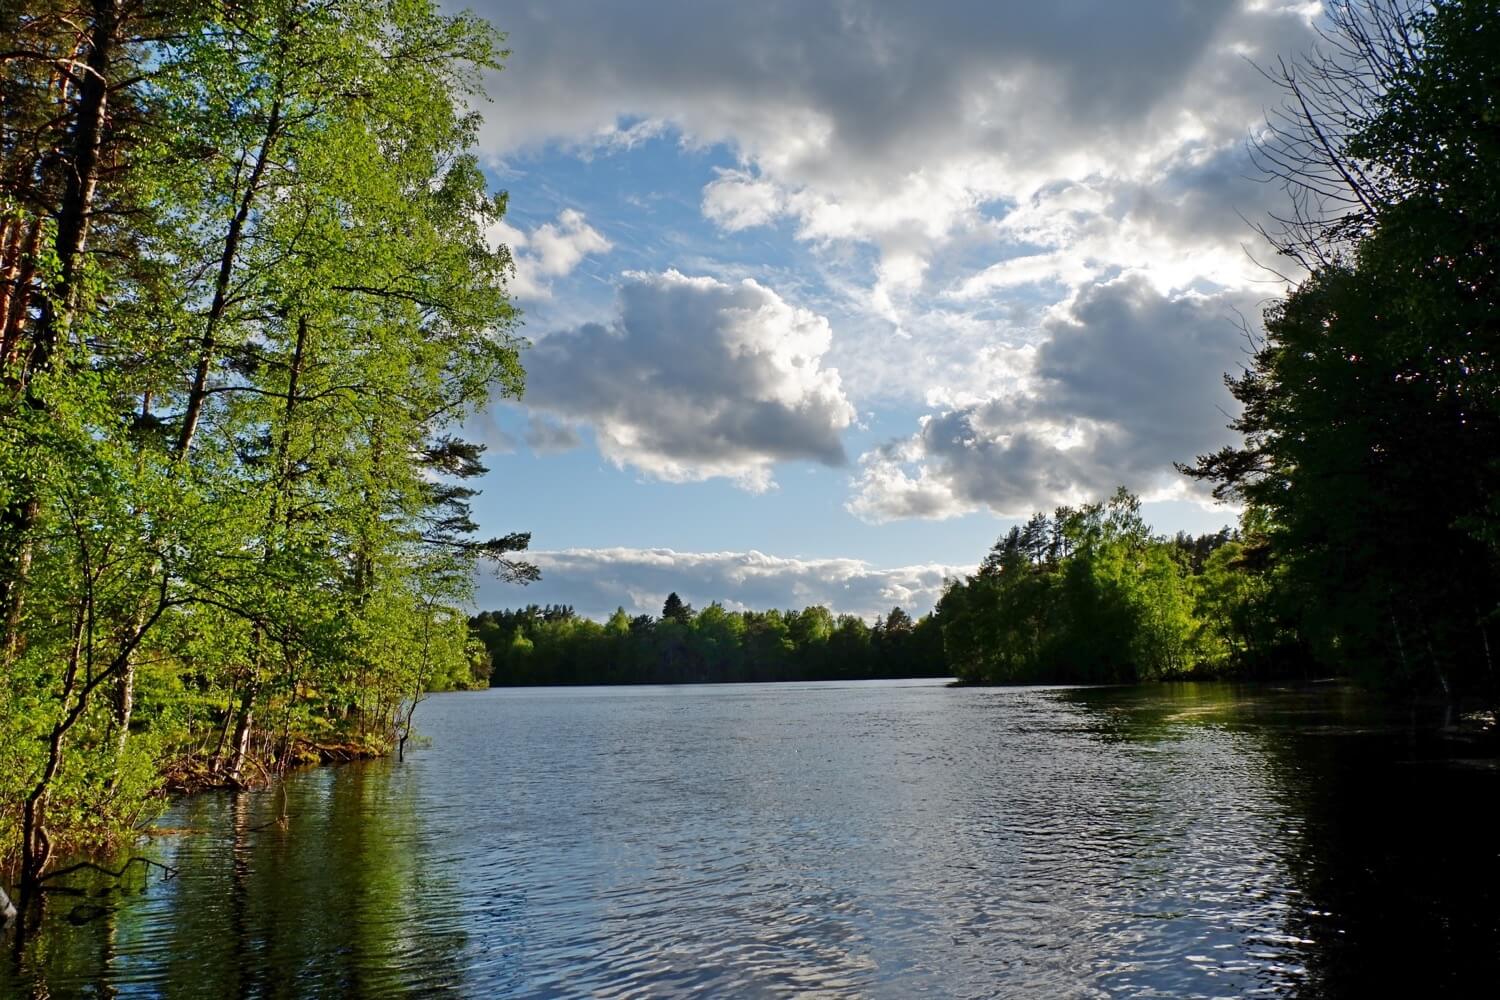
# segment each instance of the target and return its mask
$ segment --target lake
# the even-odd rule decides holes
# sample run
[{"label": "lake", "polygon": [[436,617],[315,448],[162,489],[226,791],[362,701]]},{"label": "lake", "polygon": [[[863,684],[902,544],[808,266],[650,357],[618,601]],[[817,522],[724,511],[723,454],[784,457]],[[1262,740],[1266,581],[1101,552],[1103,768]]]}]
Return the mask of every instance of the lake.
[{"label": "lake", "polygon": [[1263,688],[1208,684],[1106,689],[965,689],[918,682],[494,690],[432,697],[416,713],[427,743],[405,757],[301,772],[280,791],[202,795],[176,803],[140,851],[180,870],[176,879],[134,869],[118,892],[84,879],[100,896],[51,897],[44,929],[0,960],[0,995],[331,996],[428,995],[510,996],[1153,997],[1488,995],[1500,975],[1500,843],[1490,809],[1500,798],[1500,770],[1484,744],[1437,732],[1428,717],[1387,709],[1344,687]]}]

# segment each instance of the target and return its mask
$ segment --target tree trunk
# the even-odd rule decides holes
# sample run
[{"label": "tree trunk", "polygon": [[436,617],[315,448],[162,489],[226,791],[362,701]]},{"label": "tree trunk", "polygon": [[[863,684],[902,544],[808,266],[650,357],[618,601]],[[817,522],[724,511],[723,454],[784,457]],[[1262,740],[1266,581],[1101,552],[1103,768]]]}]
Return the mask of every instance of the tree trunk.
[{"label": "tree trunk", "polygon": [[[84,579],[85,596],[72,624],[71,647],[58,698],[63,711],[49,734],[46,764],[22,805],[21,885],[23,905],[40,885],[52,853],[52,843],[45,827],[51,786],[63,762],[68,735],[84,715],[95,690],[108,681],[115,680],[143,638],[170,605],[167,584],[162,580],[156,608],[144,618],[132,633],[123,637],[119,650],[103,669],[93,670],[92,651],[85,647],[93,633],[94,577]],[[85,663],[86,676],[80,684],[79,674]]]},{"label": "tree trunk", "polygon": [[133,656],[127,656],[121,665],[114,692],[115,756],[115,775],[117,780],[122,759],[127,745],[134,704],[135,661]]},{"label": "tree trunk", "polygon": [[81,612],[75,619],[68,665],[64,675],[61,697],[66,711],[53,727],[48,739],[48,757],[42,773],[24,801],[22,814],[21,891],[24,905],[40,884],[42,875],[51,856],[52,845],[46,830],[46,813],[50,798],[50,787],[60,768],[63,758],[66,734],[81,716],[87,705],[90,687],[86,685],[73,706],[67,707],[74,694],[82,651],[81,646],[85,632],[86,612]]},{"label": "tree trunk", "polygon": [[1481,614],[1477,606],[1473,606],[1476,619],[1476,623],[1480,636],[1487,674],[1493,681],[1494,671],[1494,665],[1490,641],[1484,615]]},{"label": "tree trunk", "polygon": [[236,716],[234,733],[231,744],[231,755],[228,773],[229,780],[236,784],[243,784],[242,775],[244,764],[248,754],[253,721],[253,710],[254,702],[259,686],[258,680],[252,677],[245,684]]},{"label": "tree trunk", "polygon": [[[100,173],[100,156],[107,124],[109,81],[119,23],[119,0],[93,0],[89,53],[78,96],[70,154],[63,164],[64,189],[57,218],[55,246],[59,277],[51,295],[43,297],[32,342],[15,375],[16,388],[23,393],[23,404],[40,412],[46,404],[28,390],[31,376],[48,365],[80,302],[82,265]],[[8,664],[20,648],[19,630],[25,585],[31,563],[31,532],[40,511],[33,486],[23,480],[18,495],[0,516],[6,542],[4,551],[0,551],[0,609],[6,630],[0,648],[0,667]],[[7,350],[20,351],[19,335],[10,334],[25,315],[24,303],[11,301],[5,336]],[[29,257],[21,261],[21,268],[28,266]]]},{"label": "tree trunk", "polygon": [[[121,666],[114,697],[116,735],[115,758],[115,780],[119,777],[121,765],[128,740],[134,702],[135,664],[133,655],[127,655]],[[141,414],[143,420],[150,416],[151,393],[147,391],[143,396]],[[141,607],[132,618],[132,628],[138,631],[144,618],[145,608]],[[137,471],[141,472],[144,448],[137,454]],[[152,575],[162,570],[158,560],[153,560]],[[141,511],[136,508],[135,513],[138,518]]]},{"label": "tree trunk", "polygon": [[23,594],[25,582],[29,576],[32,559],[32,545],[30,531],[39,514],[39,500],[33,495],[0,511],[0,569],[0,610],[3,614],[3,635],[0,639],[0,672],[9,666],[19,654],[22,648],[21,629],[23,610]]},{"label": "tree trunk", "polygon": [[47,365],[80,302],[82,258],[85,250],[100,173],[100,156],[106,131],[110,72],[119,28],[119,0],[93,0],[89,59],[78,93],[78,103],[71,163],[64,173],[65,185],[57,223],[56,249],[59,266],[58,288],[42,301],[39,321],[26,371],[31,374]]},{"label": "tree trunk", "polygon": [[3,270],[0,274],[0,365],[8,367],[19,360],[21,338],[35,275],[36,257],[42,234],[42,224],[40,219],[33,220],[22,238],[23,221],[19,216],[13,221],[11,237],[6,246]]},{"label": "tree trunk", "polygon": [[178,457],[185,457],[189,452],[208,392],[208,380],[217,348],[217,330],[228,304],[228,291],[245,225],[257,195],[274,144],[279,135],[281,125],[280,104],[277,100],[272,105],[265,133],[235,215],[226,234],[212,301],[205,323],[194,380],[185,408],[177,448]]},{"label": "tree trunk", "polygon": [[[276,466],[279,478],[267,518],[263,559],[268,561],[273,553],[274,537],[280,518],[281,500],[290,476],[290,447],[291,425],[309,338],[308,324],[304,316],[298,320],[293,356],[289,366],[288,387],[281,430],[277,443]],[[252,643],[251,672],[245,684],[236,717],[228,777],[234,783],[243,783],[242,771],[248,753],[253,726],[255,698],[261,685],[262,634],[258,626]]]}]

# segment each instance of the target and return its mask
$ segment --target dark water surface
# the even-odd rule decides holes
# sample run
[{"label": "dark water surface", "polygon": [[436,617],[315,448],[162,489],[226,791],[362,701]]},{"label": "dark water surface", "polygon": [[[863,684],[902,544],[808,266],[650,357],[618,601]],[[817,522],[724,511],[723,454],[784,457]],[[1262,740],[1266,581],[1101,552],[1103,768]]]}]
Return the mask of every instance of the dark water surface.
[{"label": "dark water surface", "polygon": [[1128,689],[949,689],[929,682],[506,690],[432,697],[417,715],[432,744],[395,760],[313,770],[287,783],[285,829],[275,824],[279,793],[203,795],[177,804],[141,851],[181,869],[176,880],[131,875],[125,894],[53,899],[44,929],[0,959],[0,994],[131,996],[752,996],[989,997],[1488,996],[1500,980],[1500,773],[1485,749],[1334,687],[1277,690],[1200,684]]}]

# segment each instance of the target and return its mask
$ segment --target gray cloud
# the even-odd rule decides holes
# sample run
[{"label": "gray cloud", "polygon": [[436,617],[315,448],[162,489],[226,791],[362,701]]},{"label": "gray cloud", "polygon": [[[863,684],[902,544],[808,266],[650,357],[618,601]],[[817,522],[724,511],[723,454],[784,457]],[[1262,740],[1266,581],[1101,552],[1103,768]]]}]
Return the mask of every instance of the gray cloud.
[{"label": "gray cloud", "polygon": [[825,5],[779,0],[753,4],[680,0],[628,6],[603,0],[535,0],[529,3],[480,3],[477,8],[507,32],[515,55],[494,89],[505,105],[491,116],[491,141],[502,150],[564,134],[588,137],[625,115],[668,117],[711,139],[733,133],[753,141],[790,113],[823,123],[823,130],[804,143],[804,164],[812,167],[823,149],[897,166],[920,164],[924,145],[963,134],[997,152],[1013,147],[1023,109],[1077,134],[1129,131],[1166,100],[1180,101],[1184,82],[1204,56],[1233,41],[1248,50],[1296,25],[1291,16],[1247,15],[1237,0],[1136,0],[1076,0],[1066,3],[937,2],[920,4],[860,0]]},{"label": "gray cloud", "polygon": [[529,420],[524,436],[526,442],[537,454],[550,454],[564,452],[577,447],[582,443],[578,433],[571,427],[551,421],[534,419]]},{"label": "gray cloud", "polygon": [[[1251,66],[1309,46],[1316,7],[1300,0],[1068,0],[1061,2],[846,0],[829,4],[671,0],[642,6],[596,0],[535,0],[491,7],[515,52],[510,71],[496,79],[484,142],[494,156],[519,158],[552,144],[607,153],[674,130],[687,145],[726,142],[739,161],[719,171],[699,195],[704,218],[727,231],[790,220],[812,253],[826,297],[816,308],[839,319],[838,364],[864,404],[921,398],[929,413],[915,434],[864,454],[850,508],[864,518],[941,517],[981,508],[1012,514],[1129,485],[1151,496],[1187,489],[1169,465],[1229,440],[1220,373],[1241,363],[1233,313],[1256,314],[1259,272],[1240,247],[1252,237],[1240,215],[1255,220],[1280,201],[1275,187],[1254,183],[1243,141],[1277,93]],[[533,404],[566,419],[594,424],[605,455],[669,480],[728,475],[758,489],[770,484],[770,463],[788,457],[838,462],[843,387],[816,404],[763,406],[771,384],[742,363],[715,364],[713,338],[639,380],[622,342],[666,350],[666,342],[639,332],[658,322],[623,296],[621,320],[560,335],[555,366],[545,356],[548,338],[533,354]],[[576,376],[562,362],[576,359],[592,370]]]},{"label": "gray cloud", "polygon": [[846,459],[840,436],[855,416],[835,370],[821,367],[832,338],[825,318],[785,302],[775,292],[749,279],[732,285],[710,278],[691,278],[671,271],[655,275],[633,274],[619,292],[619,317],[609,326],[593,324],[544,336],[524,358],[529,378],[525,404],[569,421],[590,423],[603,455],[670,481],[688,481],[724,475],[756,490],[769,489],[774,462],[799,459],[840,466]]},{"label": "gray cloud", "polygon": [[[515,51],[508,71],[495,78],[484,143],[494,156],[518,157],[553,144],[585,150],[615,151],[675,128],[687,143],[727,143],[740,160],[705,185],[700,202],[704,217],[728,231],[791,219],[800,238],[816,245],[836,287],[823,311],[840,317],[837,356],[847,381],[866,402],[982,389],[962,372],[977,348],[996,343],[974,328],[973,317],[1017,312],[1016,300],[1032,300],[1035,310],[1004,336],[1007,347],[1034,340],[1040,310],[1122,270],[1143,269],[1163,294],[1211,284],[1245,289],[1264,277],[1240,249],[1252,236],[1237,212],[1253,219],[1277,201],[1275,188],[1253,183],[1243,141],[1277,94],[1251,65],[1310,45],[1314,7],[1301,0],[1069,0],[1062,2],[852,0],[823,4],[776,0],[755,4],[690,0],[631,5],[599,0],[543,0],[503,5],[490,0],[489,11]],[[873,248],[842,259],[850,244]]]},{"label": "gray cloud", "polygon": [[1054,176],[1151,172],[1179,146],[1239,140],[1274,95],[1246,60],[1301,49],[1312,40],[1304,2],[1231,0],[1071,0],[1067,3],[869,0],[822,4],[777,0],[754,4],[682,0],[636,5],[599,0],[536,0],[530,3],[480,5],[508,34],[514,52],[509,71],[495,78],[485,141],[500,156],[558,141],[619,149],[672,123],[694,141],[731,143],[751,172],[721,177],[705,199],[705,210],[731,227],[757,224],[784,210],[802,218],[805,233],[819,239],[856,233],[898,245],[944,232],[988,194],[1028,192]]},{"label": "gray cloud", "polygon": [[1259,179],[1243,136],[1218,144],[1188,143],[1165,159],[1156,175],[1121,184],[1112,190],[1109,216],[1160,228],[1180,241],[1211,239],[1220,243],[1248,242],[1253,234],[1247,221],[1261,220],[1285,205],[1285,195],[1279,186]]},{"label": "gray cloud", "polygon": [[567,603],[588,616],[602,618],[621,605],[631,614],[658,614],[667,595],[674,591],[698,608],[716,599],[731,609],[801,608],[815,603],[870,619],[898,604],[915,616],[929,611],[940,594],[944,580],[975,570],[973,566],[922,565],[880,569],[856,559],[801,559],[772,556],[755,551],[698,553],[659,549],[608,548],[547,551],[528,554],[542,568],[542,580],[523,589],[504,586],[482,577],[478,601],[483,608],[511,607],[529,603]]},{"label": "gray cloud", "polygon": [[1254,315],[1257,302],[1240,293],[1165,297],[1137,274],[1087,288],[1068,311],[1046,324],[1048,338],[1036,351],[1033,370],[1018,391],[925,416],[917,433],[865,454],[849,510],[869,520],[946,517],[985,507],[1008,517],[1105,495],[1121,484],[1148,495],[1184,494],[1188,485],[1170,466],[1232,440],[1225,426],[1236,406],[1222,383],[1222,374],[1242,367],[1245,344],[1235,326],[1236,316]]}]

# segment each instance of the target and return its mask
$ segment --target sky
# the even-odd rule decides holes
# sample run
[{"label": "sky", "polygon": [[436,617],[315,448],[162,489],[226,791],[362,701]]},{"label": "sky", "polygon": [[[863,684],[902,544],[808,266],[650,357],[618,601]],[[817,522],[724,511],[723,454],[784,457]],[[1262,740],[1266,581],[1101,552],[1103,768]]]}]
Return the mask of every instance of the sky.
[{"label": "sky", "polygon": [[1284,192],[1257,177],[1247,146],[1281,96],[1258,69],[1313,45],[1320,5],[1279,0],[818,0],[651,0],[479,0],[468,6],[508,35],[506,68],[486,78],[479,154],[495,189],[509,191],[509,213],[489,234],[516,257],[511,292],[524,314],[526,393],[473,416],[466,431],[489,447],[475,516],[489,534],[528,530],[543,579],[524,589],[482,577],[477,602],[485,608],[564,602],[589,615],[656,613],[670,590],[693,604],[757,609],[815,604],[869,617],[898,605],[917,615],[931,609],[945,579],[972,572],[999,535],[1034,511],[1106,497],[1121,484],[1140,495],[1158,532],[1214,530],[1238,518],[1172,468],[1235,440],[1227,425],[1237,411],[1222,378],[1244,366],[1263,311],[1285,288],[1252,224],[1281,206]]}]

